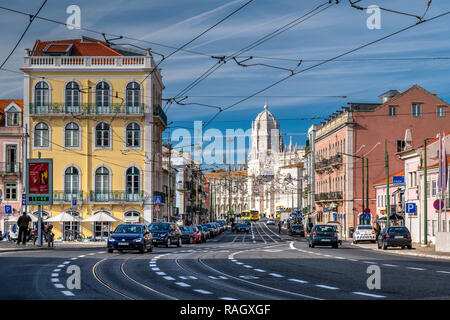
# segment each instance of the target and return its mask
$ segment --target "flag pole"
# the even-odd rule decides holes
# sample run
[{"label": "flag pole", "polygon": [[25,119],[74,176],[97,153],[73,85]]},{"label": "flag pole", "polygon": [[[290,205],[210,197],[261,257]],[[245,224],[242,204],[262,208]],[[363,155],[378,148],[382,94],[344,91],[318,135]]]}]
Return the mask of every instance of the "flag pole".
[{"label": "flag pole", "polygon": [[[443,151],[442,144],[442,137],[440,132],[439,135],[439,177],[438,181],[439,199],[442,201],[443,190],[442,189],[443,183],[442,178],[443,172],[442,149]],[[442,206],[439,206],[438,219],[438,232],[441,232],[442,216]]]}]

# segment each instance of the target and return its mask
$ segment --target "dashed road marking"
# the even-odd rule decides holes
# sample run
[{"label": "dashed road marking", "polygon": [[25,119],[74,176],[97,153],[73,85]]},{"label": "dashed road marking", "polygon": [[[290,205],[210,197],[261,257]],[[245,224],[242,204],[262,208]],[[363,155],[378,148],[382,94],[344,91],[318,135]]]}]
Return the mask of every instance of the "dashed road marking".
[{"label": "dashed road marking", "polygon": [[64,295],[69,296],[74,296],[74,294],[70,291],[61,291]]},{"label": "dashed road marking", "polygon": [[150,268],[154,271],[160,271],[160,268],[156,267]]},{"label": "dashed road marking", "polygon": [[269,273],[269,275],[280,278],[285,276],[275,273]]},{"label": "dashed road marking", "polygon": [[212,279],[218,280],[220,278],[213,276],[207,276]]},{"label": "dashed road marking", "polygon": [[423,271],[427,269],[416,267],[407,267],[407,269],[414,270]]},{"label": "dashed road marking", "polygon": [[190,287],[190,285],[186,283],[182,282],[176,282],[175,284],[179,285],[177,286],[186,287]]},{"label": "dashed road marking", "polygon": [[51,282],[59,282],[59,278],[51,278]]},{"label": "dashed road marking", "polygon": [[259,269],[254,269],[254,271],[261,272],[267,272],[265,270]]},{"label": "dashed road marking", "polygon": [[62,284],[60,283],[54,283],[54,285],[55,287],[61,289],[66,287]]},{"label": "dashed road marking", "polygon": [[164,276],[163,278],[167,280],[172,281],[176,279],[170,276]]},{"label": "dashed road marking", "polygon": [[339,288],[330,286],[322,285],[316,285],[314,286],[318,287],[331,290],[339,290]]},{"label": "dashed road marking", "polygon": [[79,258],[76,257],[74,257],[69,260],[77,260]]},{"label": "dashed road marking", "polygon": [[363,263],[370,264],[376,264],[376,262],[368,261],[363,261]]},{"label": "dashed road marking", "polygon": [[200,289],[194,289],[193,291],[203,294],[212,294],[212,292]]},{"label": "dashed road marking", "polygon": [[382,266],[391,267],[398,267],[398,265],[388,264],[382,264]]},{"label": "dashed road marking", "polygon": [[51,277],[58,277],[59,275],[59,273],[53,273],[52,272]]},{"label": "dashed road marking", "polygon": [[81,255],[77,257],[82,258],[86,256],[87,255]]},{"label": "dashed road marking", "polygon": [[450,274],[450,272],[448,271],[435,271],[439,273]]},{"label": "dashed road marking", "polygon": [[239,278],[246,279],[259,279],[259,277],[248,275],[242,275],[238,277],[241,277]]},{"label": "dashed road marking", "polygon": [[62,268],[66,266],[63,264],[57,266],[58,268]]},{"label": "dashed road marking", "polygon": [[156,272],[156,274],[162,276],[166,275],[166,273],[164,272]]},{"label": "dashed road marking", "polygon": [[237,300],[237,299],[229,297],[219,297],[219,299],[224,300]]},{"label": "dashed road marking", "polygon": [[380,295],[372,294],[361,292],[352,292],[353,294],[365,296],[377,298],[385,298],[385,296]]},{"label": "dashed road marking", "polygon": [[254,268],[252,266],[248,265],[243,265],[243,267],[248,268]]},{"label": "dashed road marking", "polygon": [[54,269],[53,272],[58,272],[62,270],[58,268],[56,269]]}]

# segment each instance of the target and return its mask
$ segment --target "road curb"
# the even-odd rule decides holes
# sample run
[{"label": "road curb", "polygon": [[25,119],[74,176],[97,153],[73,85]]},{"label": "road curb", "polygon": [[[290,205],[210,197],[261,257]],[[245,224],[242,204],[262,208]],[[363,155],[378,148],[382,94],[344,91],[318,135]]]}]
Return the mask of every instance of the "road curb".
[{"label": "road curb", "polygon": [[0,253],[8,252],[12,252],[29,251],[34,251],[47,250],[51,250],[55,248],[42,247],[44,248],[21,248],[23,249],[18,248],[4,249],[0,249]]},{"label": "road curb", "polygon": [[399,252],[384,250],[380,250],[376,248],[369,248],[360,246],[352,243],[351,245],[359,248],[364,249],[380,252],[394,254],[408,256],[415,256],[427,258],[438,259],[446,260],[450,260],[450,257],[444,256],[435,255],[429,254],[424,254],[412,252]]}]

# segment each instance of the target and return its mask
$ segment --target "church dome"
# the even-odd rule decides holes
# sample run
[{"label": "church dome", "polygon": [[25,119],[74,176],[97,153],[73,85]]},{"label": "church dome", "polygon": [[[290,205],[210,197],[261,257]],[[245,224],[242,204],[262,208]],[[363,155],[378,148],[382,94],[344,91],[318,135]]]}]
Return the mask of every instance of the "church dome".
[{"label": "church dome", "polygon": [[268,110],[268,106],[266,104],[264,107],[265,110],[259,113],[256,118],[255,123],[255,127],[257,130],[260,129],[268,130],[275,129],[279,129],[279,124],[273,114]]}]

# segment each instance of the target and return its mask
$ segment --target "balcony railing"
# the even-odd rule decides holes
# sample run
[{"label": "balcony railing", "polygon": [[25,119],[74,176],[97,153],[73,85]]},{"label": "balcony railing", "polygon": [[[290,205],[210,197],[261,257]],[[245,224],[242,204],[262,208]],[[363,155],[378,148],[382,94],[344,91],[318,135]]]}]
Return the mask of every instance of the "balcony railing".
[{"label": "balcony railing", "polygon": [[342,165],[343,161],[342,160],[342,156],[340,155],[335,155],[328,159],[322,159],[322,160],[315,163],[315,168],[316,172],[320,173],[326,170],[334,171],[333,170],[333,168],[336,168]]},{"label": "balcony railing", "polygon": [[78,201],[82,201],[84,198],[84,194],[82,191],[76,192],[66,191],[62,191],[54,190],[53,193],[53,201],[64,202],[72,202],[73,199],[76,199]]},{"label": "balcony railing", "polygon": [[122,191],[101,192],[91,191],[89,197],[89,201],[94,202],[140,202],[144,200],[145,196],[145,192],[143,191],[136,193],[130,193]]},{"label": "balcony railing", "polygon": [[119,114],[142,115],[144,114],[145,104],[132,105],[120,104],[116,103],[105,106],[101,106],[94,104],[88,103],[84,103],[77,105],[69,105],[62,103],[52,103],[50,104],[40,105],[34,104],[30,104],[30,114],[37,115],[46,115],[73,114]]},{"label": "balcony railing", "polygon": [[24,66],[26,68],[30,68],[39,69],[37,68],[48,69],[62,68],[69,69],[86,69],[84,68],[101,69],[117,68],[124,69],[150,68],[152,63],[150,56],[71,56],[34,56],[32,57],[25,57]]},{"label": "balcony railing", "polygon": [[338,201],[343,199],[343,195],[342,192],[332,192],[328,193],[325,193],[315,194],[315,200],[316,202],[329,201]]},{"label": "balcony railing", "polygon": [[154,116],[156,116],[160,117],[164,124],[167,126],[167,116],[163,110],[160,105],[156,105],[155,103],[153,111]]},{"label": "balcony railing", "polygon": [[20,174],[21,170],[21,163],[13,162],[0,162],[0,173],[5,174]]}]

